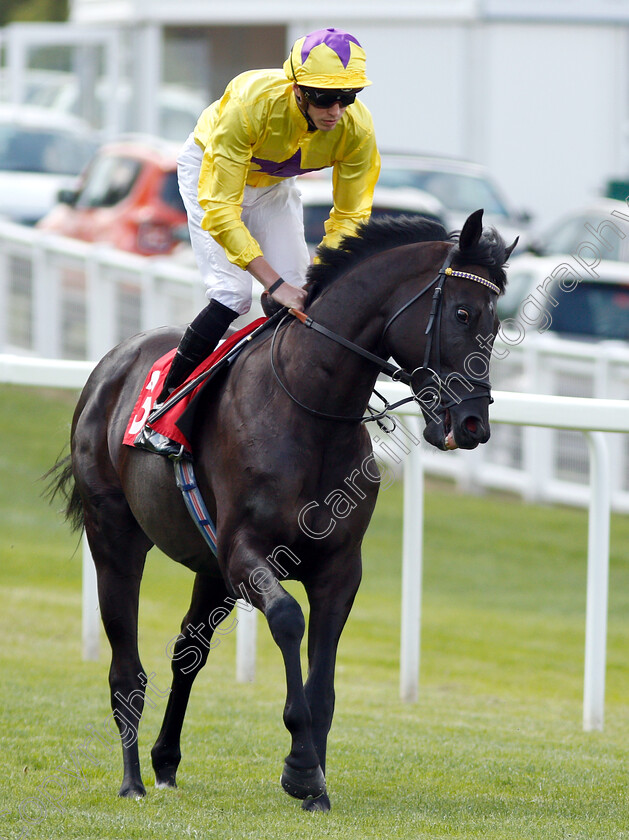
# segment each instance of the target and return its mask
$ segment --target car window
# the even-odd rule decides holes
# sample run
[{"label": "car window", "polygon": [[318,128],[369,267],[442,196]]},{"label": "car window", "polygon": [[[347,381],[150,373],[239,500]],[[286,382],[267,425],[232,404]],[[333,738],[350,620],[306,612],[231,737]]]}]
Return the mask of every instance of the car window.
[{"label": "car window", "polygon": [[563,220],[554,226],[539,240],[538,247],[539,252],[546,255],[570,254],[575,252],[579,244],[585,240],[586,231],[584,225],[586,219],[580,215],[575,217]]},{"label": "car window", "polygon": [[383,166],[378,182],[379,186],[392,187],[409,186],[429,192],[440,200],[444,206],[453,211],[470,213],[482,206],[488,214],[508,217],[509,213],[490,182],[483,179],[460,173],[455,173]]},{"label": "car window", "polygon": [[178,212],[186,213],[179,189],[176,172],[172,171],[165,174],[161,190],[161,198],[170,207]]},{"label": "car window", "polygon": [[498,298],[497,305],[497,311],[500,318],[511,318],[515,316],[518,310],[520,305],[532,288],[535,279],[535,275],[532,271],[513,269],[508,272],[508,282],[506,286],[504,294]]},{"label": "car window", "polygon": [[77,175],[83,170],[95,149],[90,142],[82,140],[64,132],[20,128],[9,124],[0,124],[0,170],[22,172],[68,175]]},{"label": "car window", "polygon": [[600,282],[592,283],[583,281],[570,291],[553,290],[553,296],[558,300],[558,306],[549,311],[553,321],[551,328],[554,332],[594,338],[629,341],[629,285],[623,285]]},{"label": "car window", "polygon": [[601,224],[603,218],[599,217],[580,215],[562,221],[553,226],[546,235],[540,239],[537,250],[544,255],[575,254],[584,243],[591,243],[604,259],[615,260],[621,260],[620,251],[622,240],[619,236],[610,235],[605,238],[606,245],[602,246],[597,242],[596,237],[585,228],[586,222],[596,230]]},{"label": "car window", "polygon": [[411,216],[412,217],[421,216],[430,220],[443,224],[443,219],[436,215],[428,211],[418,211],[401,208],[397,208],[389,206],[383,206],[373,205],[371,213],[371,218],[386,217],[394,219]]},{"label": "car window", "polygon": [[303,210],[305,239],[307,243],[316,246],[320,243],[325,233],[324,222],[328,219],[332,205],[324,203],[325,204],[314,204],[304,205]]},{"label": "car window", "polygon": [[94,159],[88,171],[76,203],[76,207],[110,207],[116,205],[128,196],[141,170],[141,163],[137,160],[121,157],[105,156]]},{"label": "car window", "polygon": [[[326,202],[321,204],[308,204],[303,207],[305,239],[312,246],[318,246],[325,234],[324,224],[330,215],[331,205]],[[372,218],[387,216],[393,218],[398,218],[404,216],[421,216],[443,224],[443,220],[431,212],[409,210],[404,208],[397,208],[387,205],[373,204],[371,214]]]}]

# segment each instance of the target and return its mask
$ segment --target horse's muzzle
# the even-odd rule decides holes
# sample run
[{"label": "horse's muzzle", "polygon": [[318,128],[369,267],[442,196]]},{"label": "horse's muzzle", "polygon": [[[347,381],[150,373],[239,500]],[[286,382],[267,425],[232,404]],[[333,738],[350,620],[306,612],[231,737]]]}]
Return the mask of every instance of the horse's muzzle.
[{"label": "horse's muzzle", "polygon": [[490,437],[490,427],[488,415],[489,400],[485,398],[478,399],[440,410],[438,416],[433,412],[426,418],[426,426],[423,433],[425,440],[432,445],[441,450],[464,449],[474,449],[480,444],[486,443]]}]

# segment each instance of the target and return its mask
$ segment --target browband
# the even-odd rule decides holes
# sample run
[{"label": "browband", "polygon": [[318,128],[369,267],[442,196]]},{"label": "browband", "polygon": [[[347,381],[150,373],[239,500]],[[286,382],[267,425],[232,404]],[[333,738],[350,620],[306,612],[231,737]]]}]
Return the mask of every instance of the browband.
[{"label": "browband", "polygon": [[485,286],[498,295],[500,294],[500,288],[495,284],[478,275],[471,273],[455,270],[449,267],[444,269],[444,273],[449,276],[459,277],[472,280]]}]

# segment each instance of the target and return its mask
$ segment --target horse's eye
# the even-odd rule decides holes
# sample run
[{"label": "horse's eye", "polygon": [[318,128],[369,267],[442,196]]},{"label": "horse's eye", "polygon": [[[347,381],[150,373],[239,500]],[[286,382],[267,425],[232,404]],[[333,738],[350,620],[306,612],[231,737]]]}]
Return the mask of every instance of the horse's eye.
[{"label": "horse's eye", "polygon": [[469,317],[470,319],[469,312],[464,308],[458,308],[456,312],[456,316],[459,321],[464,324],[469,323]]}]

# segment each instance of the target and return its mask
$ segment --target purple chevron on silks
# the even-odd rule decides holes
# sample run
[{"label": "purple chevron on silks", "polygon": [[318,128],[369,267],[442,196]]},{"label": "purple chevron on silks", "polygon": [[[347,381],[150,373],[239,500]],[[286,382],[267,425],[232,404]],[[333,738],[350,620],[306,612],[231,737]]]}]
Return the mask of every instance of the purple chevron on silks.
[{"label": "purple chevron on silks", "polygon": [[260,171],[268,175],[275,177],[287,178],[296,176],[310,172],[317,171],[326,167],[308,168],[301,168],[301,149],[298,149],[296,153],[291,158],[279,162],[252,157],[252,163],[256,164],[261,168],[254,171]]},{"label": "purple chevron on silks", "polygon": [[325,44],[333,50],[338,56],[342,63],[344,68],[346,68],[351,56],[350,45],[350,41],[360,47],[361,46],[357,39],[348,33],[334,28],[329,28],[313,32],[306,36],[302,45],[301,56],[302,63],[304,63],[309,55],[313,48],[321,44]]}]

